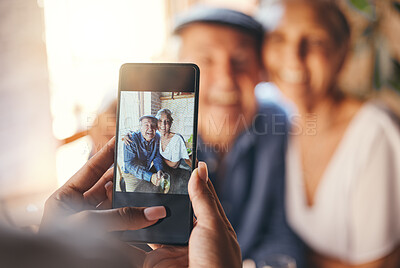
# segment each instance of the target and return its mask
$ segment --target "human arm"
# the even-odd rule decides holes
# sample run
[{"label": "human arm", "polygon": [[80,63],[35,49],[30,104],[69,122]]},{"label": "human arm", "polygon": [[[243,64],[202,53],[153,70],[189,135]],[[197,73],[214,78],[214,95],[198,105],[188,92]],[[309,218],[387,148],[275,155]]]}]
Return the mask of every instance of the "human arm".
[{"label": "human arm", "polygon": [[179,167],[181,161],[185,161],[191,168],[191,162],[188,155],[187,150],[184,139],[179,133],[174,133],[174,135],[167,146],[166,151],[168,151],[169,157],[167,158],[164,157],[164,162],[170,167],[175,169],[175,168]]},{"label": "human arm", "polygon": [[[139,160],[137,141],[135,141],[131,134],[128,134],[126,139],[125,137],[124,148],[124,158],[125,170],[136,177],[138,179],[144,180],[150,182],[152,182],[152,176],[154,177],[152,172],[148,171],[145,167],[139,164],[140,158]],[[130,140],[127,142],[125,141]]]},{"label": "human arm", "polygon": [[185,163],[190,167],[192,166],[192,162],[190,158],[188,159],[184,159]]},{"label": "human arm", "polygon": [[155,143],[154,152],[153,164],[157,172],[159,171],[163,171],[164,169],[164,160],[162,156],[160,151],[161,149],[161,142],[159,134],[156,134],[155,139]]},{"label": "human arm", "polygon": [[164,158],[164,162],[170,167],[174,169],[178,167],[180,162],[181,161],[173,162],[169,160],[165,159]]}]

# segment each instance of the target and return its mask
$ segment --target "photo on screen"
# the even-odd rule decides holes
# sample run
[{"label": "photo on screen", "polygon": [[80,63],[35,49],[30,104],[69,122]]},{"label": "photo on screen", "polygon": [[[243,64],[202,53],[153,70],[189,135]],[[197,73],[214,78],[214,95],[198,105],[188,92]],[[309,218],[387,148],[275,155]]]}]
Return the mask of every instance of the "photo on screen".
[{"label": "photo on screen", "polygon": [[191,174],[192,160],[192,150],[194,115],[194,94],[185,92],[161,92],[139,91],[121,91],[120,100],[118,134],[116,192],[132,192],[174,194],[188,194],[187,186]]}]

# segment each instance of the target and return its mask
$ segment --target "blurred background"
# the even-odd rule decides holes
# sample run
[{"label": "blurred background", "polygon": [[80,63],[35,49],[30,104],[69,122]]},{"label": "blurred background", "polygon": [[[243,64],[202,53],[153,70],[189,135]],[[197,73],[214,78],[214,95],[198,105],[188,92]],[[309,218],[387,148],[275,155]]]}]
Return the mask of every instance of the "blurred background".
[{"label": "blurred background", "polygon": [[[0,0],[0,116],[1,120],[0,131],[0,218],[12,225],[29,226],[39,224],[45,199],[81,167],[91,154],[95,153],[115,132],[115,114],[119,67],[125,62],[156,62],[175,61],[177,43],[170,36],[175,16],[195,4],[204,4],[232,8],[253,15],[261,8],[267,8],[274,0],[146,0]],[[400,0],[339,0],[352,26],[352,44],[349,57],[341,77],[341,87],[349,93],[362,97],[382,98],[400,116]]]}]

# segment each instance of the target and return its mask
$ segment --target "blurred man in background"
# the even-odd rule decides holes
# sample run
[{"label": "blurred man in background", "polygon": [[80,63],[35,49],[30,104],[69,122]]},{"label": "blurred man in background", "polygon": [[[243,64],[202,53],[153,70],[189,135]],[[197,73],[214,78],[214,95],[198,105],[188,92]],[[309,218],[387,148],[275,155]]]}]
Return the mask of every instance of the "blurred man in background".
[{"label": "blurred man in background", "polygon": [[263,261],[269,254],[281,254],[288,255],[296,259],[298,267],[302,267],[302,247],[286,223],[283,200],[284,192],[284,157],[287,135],[287,119],[281,109],[273,105],[259,107],[253,89],[261,80],[262,69],[260,51],[263,33],[261,25],[245,14],[231,10],[201,7],[196,7],[180,18],[174,31],[181,39],[179,61],[196,63],[200,68],[199,125],[198,159],[207,163],[212,181],[225,211],[237,234],[243,259],[253,259],[258,263]]}]

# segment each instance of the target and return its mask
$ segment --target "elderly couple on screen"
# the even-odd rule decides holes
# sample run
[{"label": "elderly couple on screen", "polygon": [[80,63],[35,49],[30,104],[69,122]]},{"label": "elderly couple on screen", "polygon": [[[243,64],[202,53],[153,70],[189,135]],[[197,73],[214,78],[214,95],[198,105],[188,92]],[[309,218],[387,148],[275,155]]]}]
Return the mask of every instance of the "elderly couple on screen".
[{"label": "elderly couple on screen", "polygon": [[[172,168],[177,168],[180,164],[184,165],[185,161],[189,161],[189,157],[183,137],[179,134],[170,131],[173,122],[172,113],[169,109],[164,108],[158,111],[156,116],[150,115],[145,115],[140,118],[140,131],[128,133],[124,140],[124,152],[125,172],[132,174],[138,179],[150,182],[156,186],[160,185],[161,176],[164,170],[166,165]],[[151,168],[153,164],[154,169]]]}]

